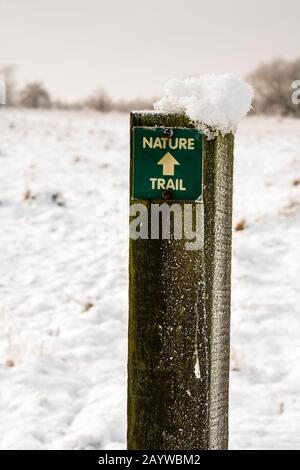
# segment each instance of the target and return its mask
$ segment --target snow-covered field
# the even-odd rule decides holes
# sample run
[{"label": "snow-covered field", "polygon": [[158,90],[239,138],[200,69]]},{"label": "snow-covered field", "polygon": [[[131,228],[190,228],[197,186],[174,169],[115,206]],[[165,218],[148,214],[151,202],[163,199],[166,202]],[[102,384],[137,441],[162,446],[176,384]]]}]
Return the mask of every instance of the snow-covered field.
[{"label": "snow-covered field", "polygon": [[[128,119],[125,115],[110,114],[47,112],[25,112],[2,110],[0,114],[0,162],[1,166],[0,207],[1,237],[0,272],[0,449],[94,449],[125,448],[126,388],[127,268],[127,204],[128,182]],[[234,225],[245,219],[245,229],[233,233],[233,285],[230,423],[230,448],[300,448],[300,242],[300,122],[295,120],[248,118],[240,125],[236,140]]]}]

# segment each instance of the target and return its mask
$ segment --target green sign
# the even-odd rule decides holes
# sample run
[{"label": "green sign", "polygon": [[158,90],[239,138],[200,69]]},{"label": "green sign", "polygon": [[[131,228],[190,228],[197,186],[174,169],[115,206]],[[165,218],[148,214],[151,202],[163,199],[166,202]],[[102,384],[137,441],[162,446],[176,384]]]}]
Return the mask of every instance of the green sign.
[{"label": "green sign", "polygon": [[192,200],[201,199],[202,195],[202,172],[203,150],[203,134],[195,129],[183,128],[137,127],[136,126],[133,130],[133,197],[143,199],[159,199]]}]

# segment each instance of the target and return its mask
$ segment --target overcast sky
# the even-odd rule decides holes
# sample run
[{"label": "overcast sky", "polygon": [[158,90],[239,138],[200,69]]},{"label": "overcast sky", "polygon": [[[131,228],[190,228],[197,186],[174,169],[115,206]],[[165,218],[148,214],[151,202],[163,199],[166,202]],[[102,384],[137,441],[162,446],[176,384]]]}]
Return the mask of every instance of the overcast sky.
[{"label": "overcast sky", "polygon": [[17,64],[19,81],[41,79],[56,97],[75,99],[87,96],[100,85],[115,97],[153,96],[161,94],[163,83],[169,78],[212,72],[220,73],[229,71],[243,75],[262,61],[268,61],[279,56],[290,59],[300,56],[300,0],[221,0],[215,1],[187,0],[0,0],[0,64]]}]

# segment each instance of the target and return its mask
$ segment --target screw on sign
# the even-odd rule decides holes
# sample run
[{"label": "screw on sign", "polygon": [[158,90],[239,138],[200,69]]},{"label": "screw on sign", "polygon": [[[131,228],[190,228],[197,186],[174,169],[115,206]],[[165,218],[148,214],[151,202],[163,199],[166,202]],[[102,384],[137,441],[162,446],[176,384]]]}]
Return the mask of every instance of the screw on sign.
[{"label": "screw on sign", "polygon": [[233,162],[233,134],[220,135],[210,140],[193,125],[186,115],[151,113],[131,113],[130,205],[144,206],[149,213],[148,224],[154,223],[149,212],[158,204],[175,212],[174,207],[184,210],[188,204],[191,208],[184,220],[184,224],[191,221],[200,206],[205,216],[202,221],[203,243],[200,249],[187,251],[185,238],[156,239],[137,237],[130,239],[129,271],[128,421],[127,449],[154,450],[225,449],[228,444],[228,397],[231,240],[232,182]]}]

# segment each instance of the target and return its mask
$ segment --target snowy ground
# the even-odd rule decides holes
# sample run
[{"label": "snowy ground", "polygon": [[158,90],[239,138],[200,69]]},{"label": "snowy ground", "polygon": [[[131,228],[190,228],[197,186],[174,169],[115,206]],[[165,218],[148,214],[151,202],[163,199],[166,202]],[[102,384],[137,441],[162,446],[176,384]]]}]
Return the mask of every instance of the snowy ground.
[{"label": "snowy ground", "polygon": [[[128,122],[126,116],[51,112],[21,112],[4,110],[0,115],[0,161],[1,167],[0,208],[1,235],[0,272],[0,449],[94,449],[125,448],[127,288],[127,210],[128,172]],[[300,244],[300,121],[248,118],[240,126],[236,141],[234,224],[245,218],[246,229],[234,232],[230,441],[231,448],[300,448],[300,295],[299,282]]]}]

